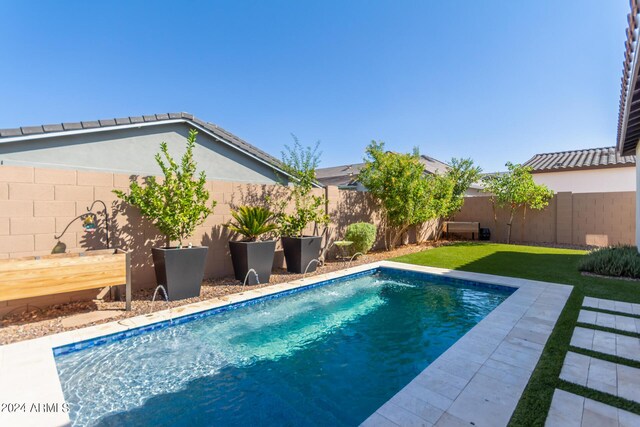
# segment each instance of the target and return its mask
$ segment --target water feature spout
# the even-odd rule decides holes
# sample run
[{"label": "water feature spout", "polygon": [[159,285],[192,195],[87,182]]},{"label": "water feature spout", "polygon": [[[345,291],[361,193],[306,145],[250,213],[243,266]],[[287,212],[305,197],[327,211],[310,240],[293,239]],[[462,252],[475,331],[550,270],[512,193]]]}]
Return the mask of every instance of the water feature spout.
[{"label": "water feature spout", "polygon": [[354,254],[350,259],[348,263],[347,267],[351,267],[350,266],[352,262],[356,256],[360,255],[364,256],[365,255],[361,252],[358,252]]},{"label": "water feature spout", "polygon": [[[163,295],[164,293],[165,302],[169,303],[168,296],[166,289],[163,285],[159,285],[155,288],[151,303],[150,309],[148,315],[152,314],[153,308],[153,303],[154,303],[159,290],[162,290]],[[169,320],[172,321],[171,316],[171,308],[169,308]]]},{"label": "water feature spout", "polygon": [[252,269],[249,269],[246,275],[243,283],[243,285],[242,290],[243,292],[250,274],[253,273],[255,276],[257,282],[259,283],[259,278],[258,274],[255,269],[251,268]]},{"label": "water feature spout", "polygon": [[315,262],[317,265],[321,265],[321,261],[320,260],[316,258],[317,259],[313,259],[310,261],[305,269],[303,276],[303,279],[306,275],[308,270],[311,265],[311,264]]}]

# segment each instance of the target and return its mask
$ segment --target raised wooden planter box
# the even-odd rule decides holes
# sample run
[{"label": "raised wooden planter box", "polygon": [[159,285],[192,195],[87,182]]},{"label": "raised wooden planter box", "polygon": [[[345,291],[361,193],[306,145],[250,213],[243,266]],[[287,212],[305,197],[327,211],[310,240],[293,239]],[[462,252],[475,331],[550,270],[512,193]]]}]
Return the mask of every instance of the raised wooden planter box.
[{"label": "raised wooden planter box", "polygon": [[115,286],[126,285],[126,310],[131,310],[131,272],[130,253],[119,249],[105,249],[72,254],[61,254],[5,260],[0,260],[0,301],[20,299],[77,291]]}]

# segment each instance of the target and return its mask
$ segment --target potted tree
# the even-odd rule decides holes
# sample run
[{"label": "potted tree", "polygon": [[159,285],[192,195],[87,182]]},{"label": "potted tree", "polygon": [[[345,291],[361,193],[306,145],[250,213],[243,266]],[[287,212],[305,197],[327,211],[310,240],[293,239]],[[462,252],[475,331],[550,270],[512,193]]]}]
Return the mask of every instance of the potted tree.
[{"label": "potted tree", "polygon": [[[319,142],[313,147],[302,147],[295,135],[293,147],[285,145],[285,152],[283,152],[283,163],[285,168],[294,178],[289,195],[281,202],[277,221],[280,228],[281,239],[288,272],[302,273],[315,270],[319,261],[311,262],[318,259],[320,253],[322,237],[321,235],[305,235],[304,231],[309,224],[314,224],[317,231],[317,225],[327,225],[329,218],[325,211],[326,199],[322,196],[314,195],[312,191],[316,182],[316,169],[319,163],[320,152],[318,152]],[[286,210],[293,203],[293,210]]]},{"label": "potted tree", "polygon": [[[269,210],[263,207],[242,206],[230,213],[234,219],[224,226],[243,237],[241,241],[228,241],[236,280],[244,282],[248,278],[247,284],[269,283],[274,257],[276,244],[276,239],[264,240],[260,241],[259,238],[276,230],[278,226],[273,222],[274,214]],[[255,274],[248,274],[252,268]]]},{"label": "potted tree", "polygon": [[[150,220],[165,237],[165,247],[152,248],[153,261],[158,284],[164,286],[169,300],[175,300],[199,296],[208,247],[183,245],[183,241],[193,234],[197,226],[203,223],[212,212],[216,202],[209,202],[209,193],[206,189],[206,177],[204,172],[196,173],[196,164],[193,157],[193,150],[195,146],[197,131],[193,128],[189,133],[186,150],[179,164],[169,154],[167,144],[163,141],[160,146],[161,152],[156,154],[155,159],[165,176],[161,181],[152,176],[142,185],[135,181],[131,182],[128,194],[114,189],[115,194],[125,202],[139,209],[142,216]],[[177,246],[172,246],[172,242],[177,242]]]}]

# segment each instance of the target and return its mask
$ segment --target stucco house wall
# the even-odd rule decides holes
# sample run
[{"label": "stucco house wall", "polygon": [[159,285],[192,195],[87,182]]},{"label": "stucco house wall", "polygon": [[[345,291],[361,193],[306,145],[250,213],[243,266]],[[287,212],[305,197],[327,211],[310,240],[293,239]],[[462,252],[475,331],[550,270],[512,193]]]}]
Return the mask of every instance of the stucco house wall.
[{"label": "stucco house wall", "polygon": [[[154,158],[154,154],[159,152],[160,142],[167,142],[170,153],[177,159],[185,152],[190,123],[181,123],[158,123],[148,126],[121,128],[116,127],[106,131],[98,131],[76,134],[64,134],[54,137],[45,135],[26,140],[0,142],[0,162],[6,165],[27,166],[62,169],[87,170],[122,174],[155,175],[161,172]],[[243,183],[273,184],[284,180],[286,176],[276,173],[274,168],[209,135],[201,130],[197,138],[197,143],[194,153],[199,170],[204,170],[208,179]]]},{"label": "stucco house wall", "polygon": [[636,167],[618,167],[616,168],[590,169],[574,170],[555,172],[547,172],[533,173],[533,178],[536,183],[545,185],[556,193],[561,192],[584,193],[617,192],[635,191],[636,187]]}]

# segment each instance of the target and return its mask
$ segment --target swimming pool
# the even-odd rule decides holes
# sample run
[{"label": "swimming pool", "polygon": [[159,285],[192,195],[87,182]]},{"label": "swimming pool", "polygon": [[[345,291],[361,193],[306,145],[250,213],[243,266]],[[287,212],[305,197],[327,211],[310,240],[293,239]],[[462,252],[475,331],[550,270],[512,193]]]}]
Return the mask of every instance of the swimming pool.
[{"label": "swimming pool", "polygon": [[56,362],[65,398],[71,407],[71,421],[75,425],[356,425],[363,421],[504,300],[513,290],[509,288],[486,285],[422,273],[383,268],[376,269],[218,309],[139,330],[55,349]]}]

